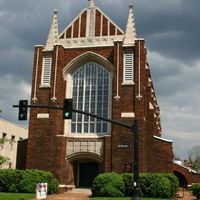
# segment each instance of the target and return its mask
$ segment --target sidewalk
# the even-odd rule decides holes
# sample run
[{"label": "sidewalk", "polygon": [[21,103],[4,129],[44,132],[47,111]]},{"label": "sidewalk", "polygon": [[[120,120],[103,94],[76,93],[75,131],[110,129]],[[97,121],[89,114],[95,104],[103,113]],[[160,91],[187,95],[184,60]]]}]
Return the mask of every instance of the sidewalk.
[{"label": "sidewalk", "polygon": [[[73,191],[62,193],[64,194],[48,195],[47,200],[89,200],[89,198],[91,195],[91,190],[89,189],[74,189]],[[173,200],[198,200],[193,196],[192,196],[190,192],[180,189],[178,193],[177,192],[177,197]]]},{"label": "sidewalk", "polygon": [[192,195],[191,193],[185,190],[182,189],[181,188],[177,194],[177,198],[176,196],[175,200],[197,200],[197,198],[193,196]]},{"label": "sidewalk", "polygon": [[73,191],[63,193],[63,194],[52,195],[48,195],[47,200],[89,200],[89,196],[91,195],[91,190],[89,189],[73,189]]}]

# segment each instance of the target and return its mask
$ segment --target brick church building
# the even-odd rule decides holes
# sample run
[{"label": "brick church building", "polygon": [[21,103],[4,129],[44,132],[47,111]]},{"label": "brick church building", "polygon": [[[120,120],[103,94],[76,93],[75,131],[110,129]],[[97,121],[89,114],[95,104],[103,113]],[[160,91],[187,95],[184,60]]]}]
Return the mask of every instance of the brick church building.
[{"label": "brick church building", "polygon": [[[144,39],[137,37],[132,4],[127,11],[127,16],[121,16],[127,19],[126,31],[123,30],[95,4],[94,0],[89,0],[88,5],[60,34],[58,30],[57,10],[54,13],[46,44],[35,46],[33,73],[31,105],[40,105],[63,106],[63,99],[68,98],[73,98],[73,108],[81,110],[130,124],[136,119],[139,123],[139,156],[140,172],[173,172],[173,158],[172,141],[162,138],[161,133],[160,112],[150,72],[150,67],[147,60],[147,52]],[[61,187],[89,187],[93,179],[98,173],[114,171],[120,173],[126,171],[126,164],[133,164],[133,144],[134,136],[130,130],[84,115],[73,113],[72,120],[64,120],[62,116],[62,110],[32,108],[30,112],[29,135],[27,151],[27,168],[34,168],[51,171],[58,179]]]}]

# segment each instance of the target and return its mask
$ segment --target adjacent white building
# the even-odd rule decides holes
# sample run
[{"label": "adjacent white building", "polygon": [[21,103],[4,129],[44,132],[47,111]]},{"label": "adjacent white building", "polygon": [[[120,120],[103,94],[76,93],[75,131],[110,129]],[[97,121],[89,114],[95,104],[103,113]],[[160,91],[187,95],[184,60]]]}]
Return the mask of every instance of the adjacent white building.
[{"label": "adjacent white building", "polygon": [[27,139],[28,137],[28,129],[24,127],[13,123],[0,118],[0,139],[1,143],[0,148],[0,156],[6,157],[9,158],[9,162],[2,164],[0,162],[0,168],[16,168],[17,149],[17,144],[19,140]]}]

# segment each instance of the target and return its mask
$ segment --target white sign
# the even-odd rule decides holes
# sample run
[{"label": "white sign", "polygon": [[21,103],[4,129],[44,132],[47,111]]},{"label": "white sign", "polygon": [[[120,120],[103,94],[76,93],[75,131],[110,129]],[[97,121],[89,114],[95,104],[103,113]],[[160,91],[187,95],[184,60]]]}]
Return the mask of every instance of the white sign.
[{"label": "white sign", "polygon": [[47,197],[47,183],[38,183],[36,187],[36,199],[39,200],[46,199]]}]

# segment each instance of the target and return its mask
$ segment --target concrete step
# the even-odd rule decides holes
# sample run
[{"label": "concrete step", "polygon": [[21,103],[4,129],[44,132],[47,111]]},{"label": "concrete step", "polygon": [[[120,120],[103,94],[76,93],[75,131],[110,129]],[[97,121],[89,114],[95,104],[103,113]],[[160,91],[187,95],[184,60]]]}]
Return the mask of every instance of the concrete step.
[{"label": "concrete step", "polygon": [[79,193],[84,194],[90,196],[92,193],[90,188],[73,188],[72,191],[74,193]]}]

